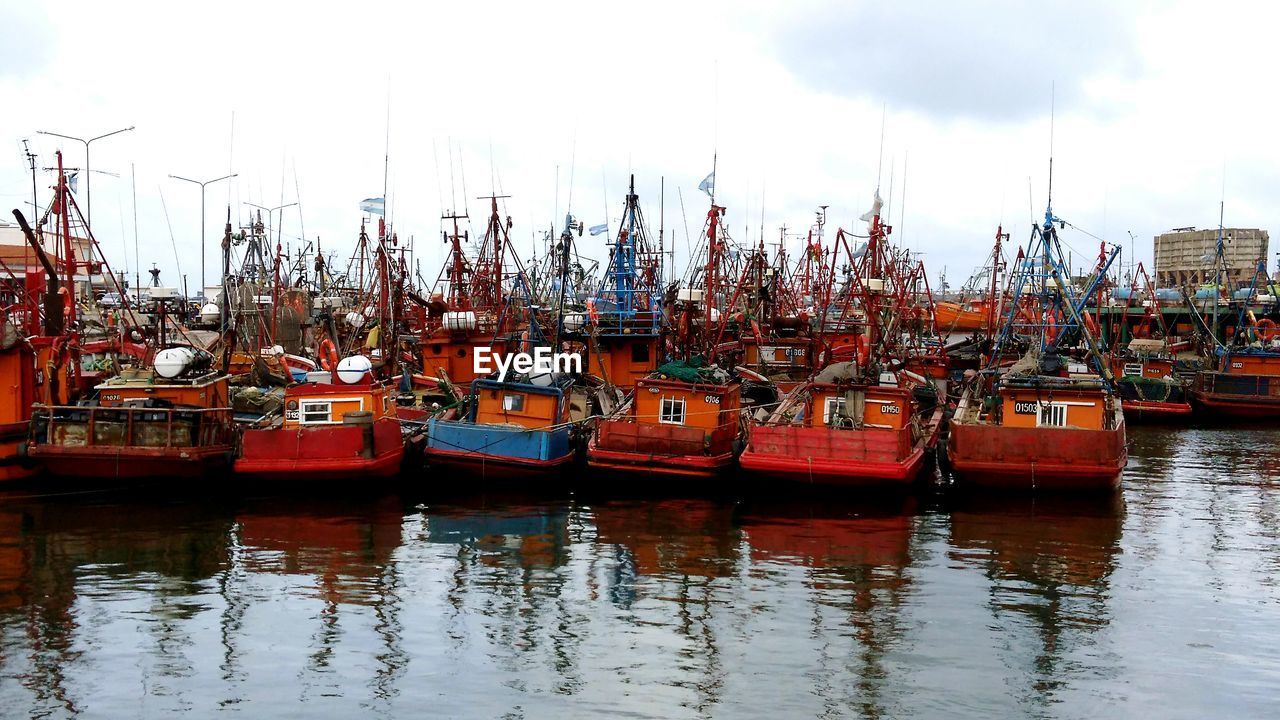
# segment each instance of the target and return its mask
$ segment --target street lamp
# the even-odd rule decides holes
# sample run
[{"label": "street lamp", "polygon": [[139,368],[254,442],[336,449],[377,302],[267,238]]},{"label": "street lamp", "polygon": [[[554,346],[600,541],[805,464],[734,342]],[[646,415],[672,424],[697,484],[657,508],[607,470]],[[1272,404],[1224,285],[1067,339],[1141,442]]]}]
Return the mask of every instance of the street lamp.
[{"label": "street lamp", "polygon": [[90,144],[95,141],[126,132],[134,130],[136,126],[132,126],[87,139],[46,131],[37,131],[38,133],[77,141],[83,143],[85,148],[86,214],[86,223],[91,227],[91,187]]},{"label": "street lamp", "polygon": [[201,251],[200,296],[204,298],[206,276],[205,271],[206,252],[205,235],[206,231],[205,210],[205,188],[209,184],[236,177],[236,172],[228,175],[202,182],[183,177],[170,174],[168,177],[192,183],[200,186],[202,194],[201,205]]},{"label": "street lamp", "polygon": [[[245,202],[245,204],[268,212],[268,225],[271,226],[271,219],[272,215],[275,211],[280,210],[297,205],[297,201],[287,204],[270,208],[252,203]],[[279,242],[281,235],[281,229],[277,224],[277,242]]]}]

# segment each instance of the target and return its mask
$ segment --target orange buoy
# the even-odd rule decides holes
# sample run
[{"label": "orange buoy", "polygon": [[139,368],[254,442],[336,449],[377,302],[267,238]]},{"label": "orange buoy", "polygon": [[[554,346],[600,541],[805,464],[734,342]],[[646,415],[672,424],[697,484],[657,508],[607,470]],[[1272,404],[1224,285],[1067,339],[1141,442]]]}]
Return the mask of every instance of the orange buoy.
[{"label": "orange buoy", "polygon": [[320,345],[318,351],[320,364],[323,370],[330,372],[335,371],[339,361],[339,357],[335,345],[331,339],[325,338]]}]

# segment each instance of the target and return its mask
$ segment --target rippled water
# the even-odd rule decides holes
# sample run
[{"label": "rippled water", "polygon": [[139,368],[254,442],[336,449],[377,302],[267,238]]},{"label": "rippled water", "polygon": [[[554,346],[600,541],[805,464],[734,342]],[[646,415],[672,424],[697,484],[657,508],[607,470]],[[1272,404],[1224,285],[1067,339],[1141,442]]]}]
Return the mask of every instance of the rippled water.
[{"label": "rippled water", "polygon": [[250,717],[1162,717],[1275,717],[1280,696],[1280,432],[1258,430],[1131,429],[1132,458],[1121,497],[1087,499],[960,497],[940,493],[856,502],[811,497],[782,501],[777,493],[715,499],[460,496],[418,491],[339,498],[122,495],[0,496],[0,715],[7,717],[203,717],[219,711]]}]

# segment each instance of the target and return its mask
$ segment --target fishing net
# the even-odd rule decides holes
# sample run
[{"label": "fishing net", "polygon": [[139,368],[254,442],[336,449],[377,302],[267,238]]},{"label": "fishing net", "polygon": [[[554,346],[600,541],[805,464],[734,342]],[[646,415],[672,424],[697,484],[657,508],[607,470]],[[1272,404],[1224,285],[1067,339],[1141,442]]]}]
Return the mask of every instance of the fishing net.
[{"label": "fishing net", "polygon": [[727,374],[718,367],[708,367],[704,358],[700,356],[695,356],[686,361],[672,361],[659,366],[657,370],[658,374],[690,383],[721,383],[727,380]]},{"label": "fishing net", "polygon": [[1166,380],[1133,376],[1124,376],[1118,381],[1122,388],[1127,386],[1138,400],[1154,402],[1167,402],[1173,390],[1173,383]]}]

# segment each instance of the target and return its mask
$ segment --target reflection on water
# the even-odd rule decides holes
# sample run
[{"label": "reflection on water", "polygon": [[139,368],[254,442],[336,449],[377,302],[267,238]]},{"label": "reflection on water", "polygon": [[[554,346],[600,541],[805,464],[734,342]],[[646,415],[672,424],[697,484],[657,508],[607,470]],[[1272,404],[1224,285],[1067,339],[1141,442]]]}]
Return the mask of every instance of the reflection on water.
[{"label": "reflection on water", "polygon": [[870,499],[746,497],[564,500],[524,496],[370,495],[319,499],[290,496],[211,498],[0,495],[0,705],[8,716],[156,717],[224,711],[251,717],[439,716],[444,717],[1017,717],[1266,715],[1277,696],[1280,545],[1276,433],[1136,428],[1123,496],[1086,499],[932,495]]}]

